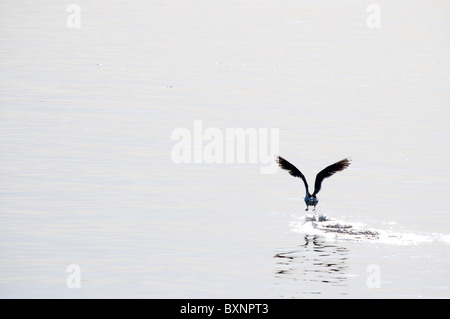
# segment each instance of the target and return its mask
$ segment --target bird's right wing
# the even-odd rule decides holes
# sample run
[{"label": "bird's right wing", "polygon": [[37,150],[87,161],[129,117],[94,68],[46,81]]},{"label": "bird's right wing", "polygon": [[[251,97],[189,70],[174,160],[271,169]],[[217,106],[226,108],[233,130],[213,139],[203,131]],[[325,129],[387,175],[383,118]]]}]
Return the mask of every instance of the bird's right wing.
[{"label": "bird's right wing", "polygon": [[305,186],[307,192],[309,193],[308,186],[305,176],[292,164],[280,156],[279,155],[276,159],[278,163],[281,168],[288,171],[290,175],[295,176],[293,177],[298,177],[302,179]]}]

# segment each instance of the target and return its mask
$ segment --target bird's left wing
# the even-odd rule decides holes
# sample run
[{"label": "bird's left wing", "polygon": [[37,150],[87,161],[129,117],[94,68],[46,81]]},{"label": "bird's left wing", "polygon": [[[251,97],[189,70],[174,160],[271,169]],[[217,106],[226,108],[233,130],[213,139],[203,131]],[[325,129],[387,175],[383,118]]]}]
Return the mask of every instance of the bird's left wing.
[{"label": "bird's left wing", "polygon": [[339,171],[341,171],[348,167],[350,165],[351,161],[350,159],[344,159],[340,161],[328,166],[321,171],[316,175],[315,185],[313,196],[317,194],[320,190],[323,179],[327,178]]}]

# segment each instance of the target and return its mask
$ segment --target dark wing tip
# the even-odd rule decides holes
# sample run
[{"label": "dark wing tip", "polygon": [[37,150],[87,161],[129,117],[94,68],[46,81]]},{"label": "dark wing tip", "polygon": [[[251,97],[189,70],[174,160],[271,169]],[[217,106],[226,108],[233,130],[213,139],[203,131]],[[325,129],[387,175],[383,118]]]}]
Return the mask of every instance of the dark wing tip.
[{"label": "dark wing tip", "polygon": [[281,162],[286,160],[283,159],[285,158],[283,158],[280,156],[276,156],[275,159],[278,164],[281,165]]},{"label": "dark wing tip", "polygon": [[330,176],[339,171],[341,171],[347,168],[351,163],[351,159],[350,158],[346,158],[342,160],[337,162],[336,163],[331,165],[325,169],[326,173],[324,172],[326,176],[326,177]]},{"label": "dark wing tip", "polygon": [[346,158],[338,162],[342,167],[342,170],[346,168],[350,165],[352,160],[350,159],[352,158]]},{"label": "dark wing tip", "polygon": [[303,174],[291,163],[280,156],[277,156],[276,159],[277,162],[280,168],[281,168],[288,171],[292,176],[297,177],[304,178]]},{"label": "dark wing tip", "polygon": [[290,163],[286,160],[280,156],[276,156],[276,161],[280,167],[280,168],[290,170],[292,168]]}]

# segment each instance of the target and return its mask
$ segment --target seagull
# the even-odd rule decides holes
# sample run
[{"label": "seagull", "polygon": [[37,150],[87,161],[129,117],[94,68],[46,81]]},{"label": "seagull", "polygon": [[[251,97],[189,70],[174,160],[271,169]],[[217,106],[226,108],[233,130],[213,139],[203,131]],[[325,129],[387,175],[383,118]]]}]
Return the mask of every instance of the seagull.
[{"label": "seagull", "polygon": [[315,211],[316,206],[318,203],[317,193],[320,191],[322,182],[325,178],[327,178],[331,176],[337,172],[343,170],[349,166],[351,162],[351,160],[347,158],[328,166],[318,173],[316,176],[314,187],[315,186],[313,194],[309,193],[308,184],[304,175],[292,164],[280,156],[276,158],[278,165],[283,169],[288,171],[290,175],[301,178],[305,186],[306,194],[304,200],[306,204],[306,211],[309,211],[309,206],[313,206]]}]

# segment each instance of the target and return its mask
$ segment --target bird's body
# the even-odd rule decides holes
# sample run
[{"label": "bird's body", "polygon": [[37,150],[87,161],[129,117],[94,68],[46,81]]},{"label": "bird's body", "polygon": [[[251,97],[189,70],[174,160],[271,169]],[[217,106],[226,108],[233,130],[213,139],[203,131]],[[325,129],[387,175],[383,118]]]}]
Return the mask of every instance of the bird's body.
[{"label": "bird's body", "polygon": [[309,206],[314,206],[314,210],[315,210],[317,203],[318,205],[318,200],[316,196],[312,196],[311,194],[307,193],[304,199],[307,208],[305,209],[308,210],[309,208]]},{"label": "bird's body", "polygon": [[318,203],[317,193],[320,191],[323,179],[327,178],[339,171],[342,171],[350,165],[350,159],[344,159],[340,161],[328,166],[317,174],[315,180],[314,193],[310,194],[308,184],[304,175],[292,164],[283,158],[278,155],[277,160],[280,167],[288,171],[290,175],[301,178],[305,186],[306,194],[304,200],[307,206],[306,210],[309,210],[309,206],[313,206],[315,211],[316,206]]}]

